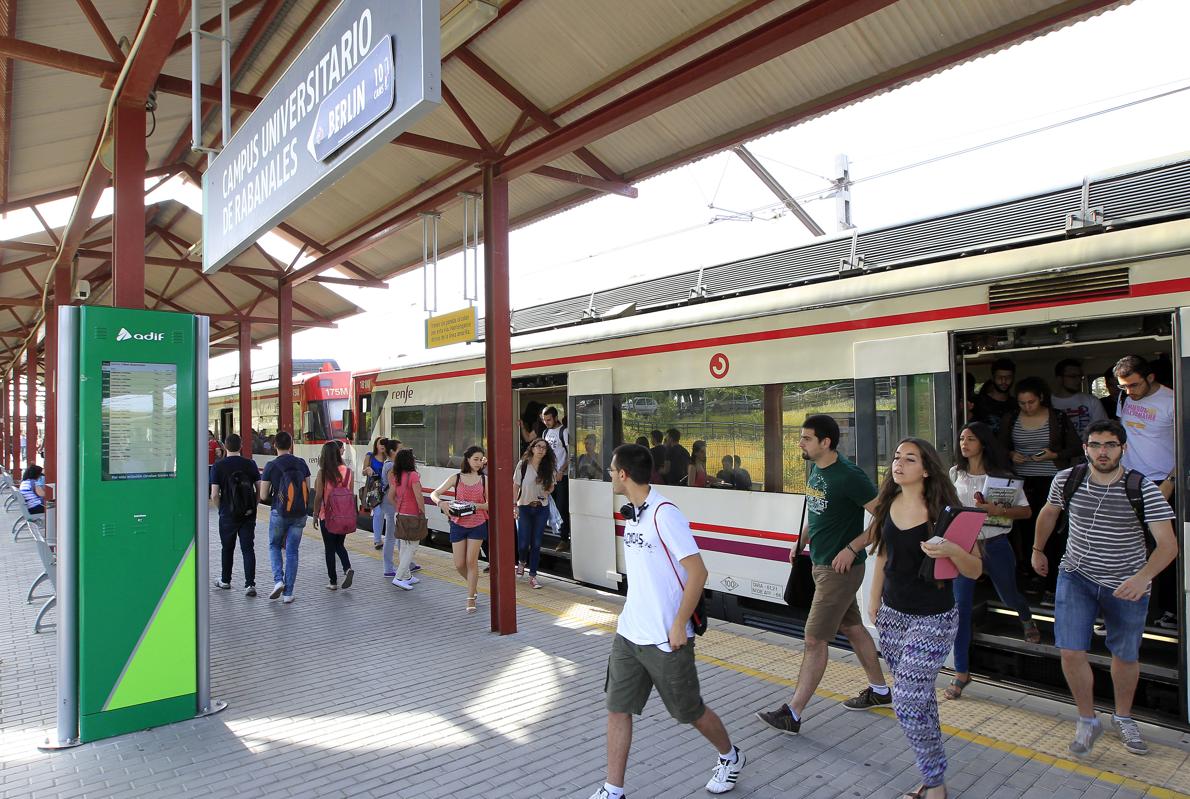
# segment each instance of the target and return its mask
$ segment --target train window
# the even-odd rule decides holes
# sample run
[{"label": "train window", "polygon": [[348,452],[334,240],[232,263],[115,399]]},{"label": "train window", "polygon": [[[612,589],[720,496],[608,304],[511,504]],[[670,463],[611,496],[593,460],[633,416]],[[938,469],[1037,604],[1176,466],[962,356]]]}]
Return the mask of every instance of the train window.
[{"label": "train window", "polygon": [[802,458],[799,442],[802,424],[807,417],[816,414],[828,414],[836,420],[840,427],[838,451],[854,462],[856,455],[854,383],[848,379],[785,384],[782,393],[782,439],[783,491],[790,493],[805,493],[808,474],[808,463]]},{"label": "train window", "polygon": [[603,398],[598,396],[576,397],[574,418],[568,425],[570,436],[570,475],[574,478],[592,480],[611,480],[605,467],[601,449],[605,436],[603,420]]},{"label": "train window", "polygon": [[[615,439],[630,443],[644,437],[653,451],[662,484],[761,491],[764,485],[764,451],[763,386],[732,386],[723,388],[674,390],[661,392],[639,392],[621,395],[617,398],[619,427]],[[655,431],[663,436],[673,431],[678,434],[678,446],[661,449],[654,445]]]},{"label": "train window", "polygon": [[898,441],[907,437],[918,437],[931,442],[936,441],[936,429],[933,376],[928,374],[875,378],[877,440],[876,465],[878,482],[888,472]]},{"label": "train window", "polygon": [[433,449],[427,449],[424,455],[424,462],[428,465],[452,468],[460,468],[463,461],[463,454],[469,446],[482,444],[482,420],[481,405],[477,403],[453,403],[436,407],[436,424],[434,428]]},{"label": "train window", "polygon": [[432,441],[434,407],[396,407],[391,409],[389,437],[401,440],[403,446],[412,449],[417,460],[424,460],[428,442]]}]

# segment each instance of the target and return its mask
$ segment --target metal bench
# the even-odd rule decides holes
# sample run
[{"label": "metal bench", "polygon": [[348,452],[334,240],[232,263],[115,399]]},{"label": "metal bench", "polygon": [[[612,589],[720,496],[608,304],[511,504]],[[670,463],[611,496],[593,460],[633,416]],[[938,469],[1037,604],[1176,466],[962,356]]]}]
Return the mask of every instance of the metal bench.
[{"label": "metal bench", "polygon": [[38,585],[47,580],[54,591],[46,600],[40,609],[35,619],[33,630],[35,634],[47,629],[56,629],[56,624],[43,625],[46,614],[56,605],[56,554],[54,542],[47,539],[46,535],[38,525],[34,525],[31,529],[43,570],[41,574],[35,580],[28,593],[27,601],[31,603],[34,599],[33,594]]},{"label": "metal bench", "polygon": [[19,540],[20,534],[26,532],[33,534],[36,529],[40,529],[44,531],[45,525],[44,514],[32,514],[28,509],[22,496],[18,493],[18,508],[20,515],[13,523],[11,532],[13,541]]}]

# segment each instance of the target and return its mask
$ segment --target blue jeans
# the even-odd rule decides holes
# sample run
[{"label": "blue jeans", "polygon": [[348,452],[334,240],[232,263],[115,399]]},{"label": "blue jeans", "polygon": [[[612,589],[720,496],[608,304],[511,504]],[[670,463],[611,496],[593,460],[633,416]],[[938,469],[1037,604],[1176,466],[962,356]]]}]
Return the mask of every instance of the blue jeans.
[{"label": "blue jeans", "polygon": [[1086,652],[1090,648],[1094,623],[1097,616],[1102,614],[1106,628],[1106,646],[1115,659],[1127,662],[1137,662],[1150,599],[1147,595],[1136,601],[1125,600],[1114,596],[1112,590],[1093,581],[1077,571],[1067,571],[1059,566],[1055,599],[1055,645],[1060,649]]},{"label": "blue jeans", "polygon": [[517,530],[518,544],[518,562],[528,562],[530,576],[536,576],[539,563],[544,530],[549,519],[549,510],[547,505],[536,507],[521,504],[518,508]]},{"label": "blue jeans", "polygon": [[[1022,623],[1032,618],[1028,602],[1018,589],[1016,581],[1016,560],[1008,535],[999,535],[984,541],[983,569],[990,579],[1002,602],[1017,611]],[[958,612],[958,627],[954,647],[955,672],[966,674],[969,670],[969,653],[972,631],[971,622],[975,581],[960,575],[953,580],[953,591]]]},{"label": "blue jeans", "polygon": [[[270,513],[269,534],[269,551],[274,583],[284,583],[283,596],[291,596],[294,591],[299,560],[299,548],[307,517],[285,518],[274,509]],[[284,556],[281,554],[284,547]]]},{"label": "blue jeans", "polygon": [[[382,533],[385,529],[385,519],[391,517],[391,511],[387,516],[384,510],[386,503],[382,503],[374,508],[371,513],[372,522],[373,540],[373,544],[380,544],[382,539]],[[392,537],[392,524],[390,520],[389,524],[388,537]]]}]

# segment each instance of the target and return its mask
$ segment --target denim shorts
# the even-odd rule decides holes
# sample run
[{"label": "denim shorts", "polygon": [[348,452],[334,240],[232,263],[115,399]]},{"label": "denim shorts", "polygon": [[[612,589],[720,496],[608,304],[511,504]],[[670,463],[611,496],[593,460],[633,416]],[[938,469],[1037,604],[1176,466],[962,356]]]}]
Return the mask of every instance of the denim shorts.
[{"label": "denim shorts", "polygon": [[1076,571],[1069,571],[1059,568],[1055,597],[1055,645],[1060,649],[1088,652],[1092,638],[1092,629],[1097,616],[1102,615],[1106,628],[1106,646],[1115,658],[1127,662],[1137,662],[1148,610],[1149,596],[1145,596],[1135,602],[1114,597],[1112,590],[1093,581]]},{"label": "denim shorts", "polygon": [[451,544],[463,542],[465,540],[477,540],[482,541],[487,540],[488,534],[488,522],[486,521],[475,527],[463,527],[450,520],[449,527],[449,540]]}]

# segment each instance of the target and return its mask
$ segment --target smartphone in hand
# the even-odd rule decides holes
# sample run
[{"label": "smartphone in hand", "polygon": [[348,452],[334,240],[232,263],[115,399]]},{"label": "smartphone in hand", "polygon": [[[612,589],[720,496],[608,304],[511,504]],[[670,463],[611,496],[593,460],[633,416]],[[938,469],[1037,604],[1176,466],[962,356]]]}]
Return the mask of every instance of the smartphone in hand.
[{"label": "smartphone in hand", "polygon": [[935,535],[926,541],[927,544],[936,545],[942,543],[947,539],[941,536]]}]

